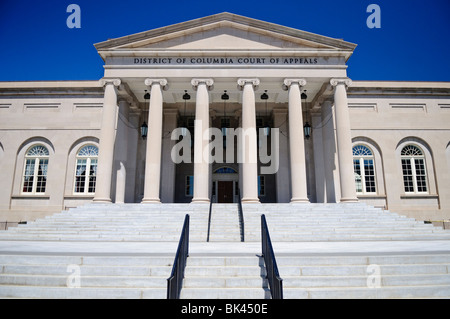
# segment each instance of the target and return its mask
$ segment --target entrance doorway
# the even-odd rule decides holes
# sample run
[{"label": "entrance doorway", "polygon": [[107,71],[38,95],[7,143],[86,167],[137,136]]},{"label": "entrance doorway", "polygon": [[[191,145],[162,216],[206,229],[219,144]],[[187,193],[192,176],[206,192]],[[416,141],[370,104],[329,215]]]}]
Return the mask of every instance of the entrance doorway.
[{"label": "entrance doorway", "polygon": [[212,178],[213,194],[212,201],[218,203],[237,203],[239,199],[238,198],[238,194],[239,184],[238,186],[239,176],[237,170],[229,166],[224,166],[218,168],[213,171]]},{"label": "entrance doorway", "polygon": [[217,181],[218,185],[217,186],[217,194],[218,194],[217,198],[217,202],[220,203],[233,203],[234,196],[233,187],[233,181]]}]

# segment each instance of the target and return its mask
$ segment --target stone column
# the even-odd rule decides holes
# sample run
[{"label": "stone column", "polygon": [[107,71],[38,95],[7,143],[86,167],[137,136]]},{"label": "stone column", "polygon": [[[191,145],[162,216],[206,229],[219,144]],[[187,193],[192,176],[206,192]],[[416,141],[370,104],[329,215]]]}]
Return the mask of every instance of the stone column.
[{"label": "stone column", "polygon": [[164,108],[163,115],[164,116],[163,129],[164,135],[162,147],[162,166],[161,173],[162,179],[161,190],[161,201],[164,203],[174,203],[175,191],[175,183],[176,167],[175,163],[172,159],[171,155],[171,151],[175,145],[176,141],[170,138],[172,131],[176,129],[177,127],[178,109],[174,108]]},{"label": "stone column", "polygon": [[255,95],[254,90],[260,83],[259,79],[238,79],[238,87],[243,91],[242,96],[242,141],[241,145],[242,159],[242,170],[241,170],[243,186],[242,203],[259,203],[258,192],[257,149],[256,119],[255,102]]},{"label": "stone column", "polygon": [[209,136],[206,132],[208,131],[210,118],[209,117],[209,99],[208,90],[211,90],[214,82],[213,79],[192,79],[191,84],[196,92],[196,109],[194,127],[194,186],[192,202],[209,203],[209,188],[210,183],[209,172],[209,166],[208,157],[203,154],[209,154],[209,141],[203,137]]},{"label": "stone column", "polygon": [[336,203],[338,196],[340,193],[340,189],[339,185],[335,185],[335,183],[338,179],[338,174],[336,166],[337,160],[335,134],[333,113],[331,101],[327,100],[321,104],[321,115],[324,122],[322,125],[323,147],[323,157],[326,188],[326,203]]},{"label": "stone column", "polygon": [[313,134],[312,133],[313,139],[314,165],[316,190],[316,203],[326,203],[326,182],[324,166],[323,141],[322,131],[322,127],[324,120],[320,113],[312,113],[311,116],[312,120]]},{"label": "stone column", "polygon": [[141,110],[129,113],[129,122],[130,126],[127,127],[128,131],[127,152],[126,179],[125,198],[125,202],[132,203],[136,202],[136,189],[137,191],[136,180],[137,156],[138,150],[138,142],[141,138],[140,131],[135,128],[139,128],[141,124],[139,122]]},{"label": "stone column", "polygon": [[162,140],[163,107],[162,91],[167,85],[167,79],[146,79],[144,84],[150,87],[150,94],[151,94],[149,106],[147,144],[145,169],[144,196],[141,203],[160,203],[160,199],[159,195],[160,191],[161,162]]},{"label": "stone column", "polygon": [[117,120],[117,92],[116,87],[121,84],[121,79],[101,79],[102,83],[105,87],[104,98],[100,136],[99,149],[98,164],[95,195],[93,201],[100,203],[111,203],[111,187],[115,140]]},{"label": "stone column", "polygon": [[284,79],[284,88],[289,91],[289,101],[288,105],[289,119],[289,141],[290,157],[291,179],[291,189],[292,195],[291,202],[309,202],[307,195],[305,150],[303,128],[303,124],[300,87],[306,85],[306,80],[302,79]]},{"label": "stone column", "polygon": [[331,79],[330,81],[331,85],[335,87],[334,97],[335,105],[336,129],[337,143],[337,149],[339,166],[339,170],[341,191],[341,202],[353,202],[358,201],[356,194],[354,173],[353,166],[352,143],[351,138],[350,120],[349,115],[346,88],[351,84],[351,80],[347,78],[341,79]]},{"label": "stone column", "polygon": [[118,108],[118,113],[117,128],[115,148],[114,164],[114,168],[116,177],[115,192],[115,203],[124,203],[125,201],[126,179],[126,169],[127,159],[128,129],[127,129],[129,114],[129,104],[127,100],[123,99],[119,99]]},{"label": "stone column", "polygon": [[274,108],[273,111],[274,127],[279,128],[280,132],[279,137],[279,149],[274,151],[279,151],[279,166],[278,170],[276,174],[277,200],[278,203],[289,203],[291,196],[290,188],[290,184],[285,181],[289,181],[289,159],[288,154],[289,154],[287,133],[288,129],[287,121],[288,109],[286,108]]}]

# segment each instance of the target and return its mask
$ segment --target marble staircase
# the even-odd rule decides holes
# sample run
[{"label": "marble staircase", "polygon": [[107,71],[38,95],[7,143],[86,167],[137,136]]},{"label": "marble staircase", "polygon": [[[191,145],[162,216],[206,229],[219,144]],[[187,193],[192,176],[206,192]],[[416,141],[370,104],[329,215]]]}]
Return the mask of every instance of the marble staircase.
[{"label": "marble staircase", "polygon": [[[243,204],[244,225],[240,225],[237,204],[212,204],[210,241],[206,243],[208,226],[209,204],[90,204],[69,210],[0,232],[0,298],[165,298],[167,282],[171,269],[185,214],[191,214],[190,242],[197,249],[189,256],[181,298],[230,298],[253,299],[270,298],[260,248],[260,216],[265,213],[284,284],[285,298],[450,298],[450,236],[450,231],[360,203],[347,204]],[[312,244],[323,246],[334,244],[343,247],[351,244],[364,245],[378,243],[382,252],[360,251],[353,253],[336,251],[332,253],[300,253],[302,247]],[[390,246],[404,244],[436,243],[449,243],[446,251],[391,251]],[[39,244],[39,251],[6,249],[1,247],[19,247],[28,243]],[[138,245],[158,247],[155,251],[137,252],[130,249]],[[68,280],[79,274],[79,287],[72,287]],[[245,242],[241,243],[241,226],[245,231]],[[102,251],[100,247],[111,247],[110,251]],[[124,247],[119,253],[114,247]]]}]

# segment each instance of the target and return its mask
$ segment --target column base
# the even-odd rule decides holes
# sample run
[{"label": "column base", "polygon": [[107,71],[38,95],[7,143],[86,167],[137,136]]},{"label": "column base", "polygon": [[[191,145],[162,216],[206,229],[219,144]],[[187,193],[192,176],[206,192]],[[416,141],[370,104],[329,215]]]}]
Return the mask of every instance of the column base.
[{"label": "column base", "polygon": [[210,199],[208,198],[193,198],[191,202],[192,203],[210,203]]},{"label": "column base", "polygon": [[258,198],[254,199],[255,198],[242,198],[241,201],[243,203],[257,203],[259,204],[260,202]]},{"label": "column base", "polygon": [[148,204],[146,203],[155,204],[159,204],[161,203],[159,198],[151,199],[152,198],[148,199],[145,199],[145,198],[140,202],[143,204]]},{"label": "column base", "polygon": [[111,199],[107,198],[94,198],[93,201],[95,203],[112,203]]},{"label": "column base", "polygon": [[301,198],[292,198],[290,202],[291,203],[310,203],[309,199],[305,198],[307,199]]},{"label": "column base", "polygon": [[359,202],[358,198],[342,198],[341,197],[340,202],[352,203],[350,202]]}]

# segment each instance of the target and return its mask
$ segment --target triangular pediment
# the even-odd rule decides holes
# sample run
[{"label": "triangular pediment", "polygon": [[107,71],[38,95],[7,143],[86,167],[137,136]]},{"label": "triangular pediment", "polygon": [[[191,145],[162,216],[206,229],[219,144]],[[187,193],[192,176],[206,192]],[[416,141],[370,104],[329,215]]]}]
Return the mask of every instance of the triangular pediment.
[{"label": "triangular pediment", "polygon": [[148,31],[95,44],[97,49],[102,57],[107,56],[106,52],[130,50],[156,50],[160,49],[171,50],[276,50],[292,49],[297,50],[327,50],[352,52],[356,45],[339,39],[335,39],[262,21],[227,13],[223,13]]},{"label": "triangular pediment", "polygon": [[266,50],[289,49],[332,49],[334,47],[299,38],[284,36],[273,32],[254,28],[250,30],[237,23],[227,22],[219,22],[200,28],[193,28],[180,33],[173,33],[158,37],[150,37],[146,39],[121,45],[115,49],[160,49],[183,50],[234,50],[238,49],[245,50]]}]

